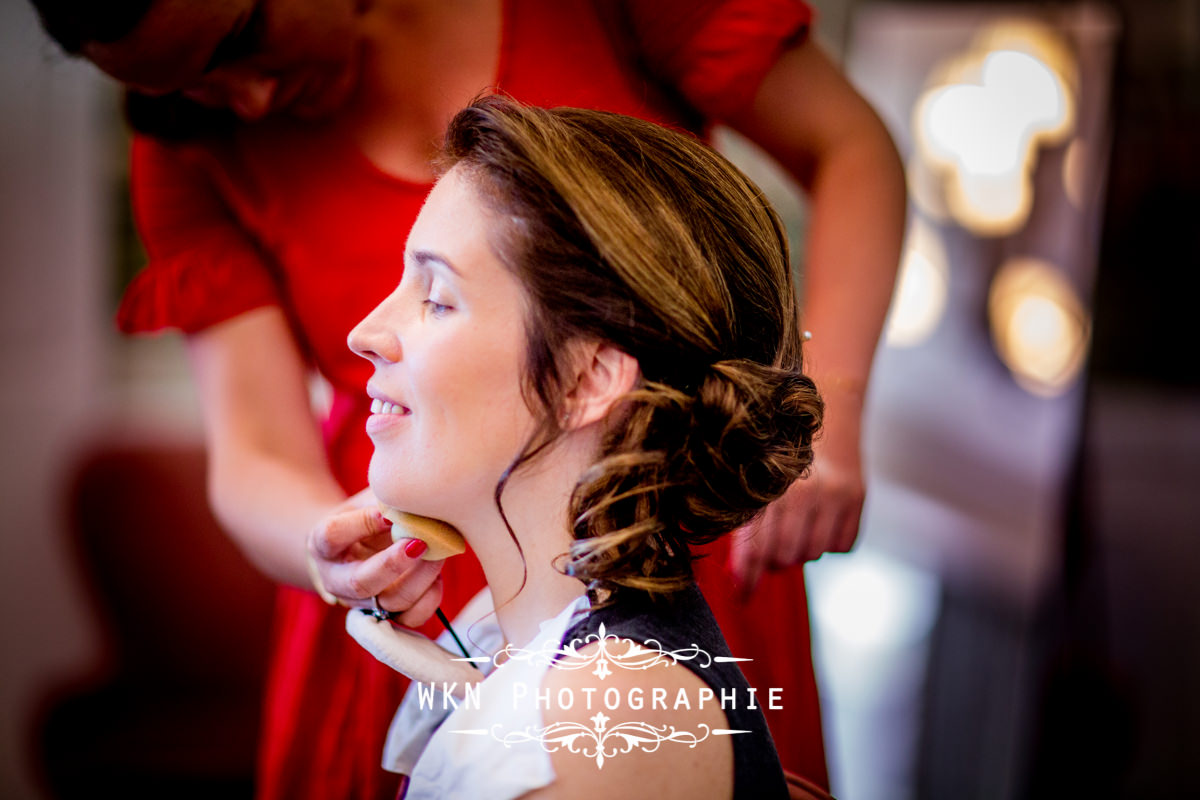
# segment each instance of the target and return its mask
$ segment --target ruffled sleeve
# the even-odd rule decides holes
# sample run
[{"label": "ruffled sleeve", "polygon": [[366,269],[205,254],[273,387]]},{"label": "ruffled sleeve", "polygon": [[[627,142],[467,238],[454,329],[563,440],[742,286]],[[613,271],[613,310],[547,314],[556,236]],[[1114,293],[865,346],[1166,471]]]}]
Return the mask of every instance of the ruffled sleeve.
[{"label": "ruffled sleeve", "polygon": [[688,102],[710,119],[727,119],[748,107],[764,77],[784,51],[804,40],[814,19],[812,9],[802,0],[626,0],[626,15],[644,62],[649,72],[678,91]]},{"label": "ruffled sleeve", "polygon": [[128,333],[175,329],[191,334],[255,308],[279,303],[279,291],[258,249],[234,220],[202,166],[180,150],[145,137],[137,137],[133,145],[131,182],[135,221],[149,258],[147,266],[138,274],[127,289],[117,314],[117,327]]}]

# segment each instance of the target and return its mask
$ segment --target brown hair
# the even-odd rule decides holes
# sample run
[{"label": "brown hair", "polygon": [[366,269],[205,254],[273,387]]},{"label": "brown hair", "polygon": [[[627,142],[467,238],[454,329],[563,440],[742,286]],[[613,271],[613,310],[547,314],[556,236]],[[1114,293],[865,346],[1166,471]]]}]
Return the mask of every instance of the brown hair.
[{"label": "brown hair", "polygon": [[558,437],[567,344],[577,340],[606,341],[638,360],[643,381],[614,410],[597,460],[579,480],[570,505],[575,540],[562,568],[597,589],[674,590],[692,577],[689,545],[708,543],[749,520],[807,470],[823,407],[811,381],[801,373],[795,301],[783,226],[758,188],[726,160],[693,137],[619,114],[567,108],[544,110],[489,96],[460,111],[449,127],[441,167],[463,169],[499,222],[491,242],[502,262],[520,278],[528,298],[526,394],[531,406],[545,409],[540,430],[497,487],[497,506],[508,475]]}]

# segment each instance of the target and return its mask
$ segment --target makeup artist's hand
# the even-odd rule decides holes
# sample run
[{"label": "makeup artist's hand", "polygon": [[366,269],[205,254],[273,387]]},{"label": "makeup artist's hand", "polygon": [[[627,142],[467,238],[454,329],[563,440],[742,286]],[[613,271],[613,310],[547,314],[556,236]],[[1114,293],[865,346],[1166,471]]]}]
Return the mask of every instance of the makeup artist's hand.
[{"label": "makeup artist's hand", "polygon": [[807,476],[795,482],[784,495],[768,506],[761,516],[732,534],[729,567],[740,589],[747,594],[752,592],[764,571],[783,568],[816,559],[827,552],[849,552],[857,537],[865,493],[857,429],[853,431],[834,431],[831,427],[814,445],[814,461]]},{"label": "makeup artist's hand", "polygon": [[404,538],[394,543],[391,538],[391,523],[382,516],[373,494],[365,490],[343,503],[310,532],[307,544],[314,587],[326,601],[351,607],[374,608],[376,601],[383,610],[399,613],[395,620],[408,627],[419,626],[434,615],[442,597],[441,562],[422,561],[419,557],[427,547],[422,541]]}]

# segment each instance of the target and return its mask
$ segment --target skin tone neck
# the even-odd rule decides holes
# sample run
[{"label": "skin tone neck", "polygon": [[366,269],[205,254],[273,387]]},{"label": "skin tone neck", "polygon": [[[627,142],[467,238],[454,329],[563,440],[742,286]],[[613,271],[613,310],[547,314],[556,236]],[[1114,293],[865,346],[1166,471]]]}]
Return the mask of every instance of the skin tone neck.
[{"label": "skin tone neck", "polygon": [[518,469],[509,480],[502,498],[504,510],[524,553],[518,551],[490,497],[469,515],[455,522],[481,563],[494,599],[498,622],[509,644],[525,646],[537,635],[540,623],[558,614],[569,603],[585,593],[585,584],[554,569],[555,558],[568,550],[572,540],[568,523],[568,502],[577,479],[592,462],[599,443],[599,424],[569,432],[537,458]]},{"label": "skin tone neck", "polygon": [[493,86],[498,76],[503,22],[501,0],[457,0],[450,2],[378,0],[378,5],[364,21],[364,33],[370,44],[370,57],[354,101],[343,122],[362,153],[382,171],[408,180],[431,181],[429,158],[435,154],[450,118],[475,96]]}]

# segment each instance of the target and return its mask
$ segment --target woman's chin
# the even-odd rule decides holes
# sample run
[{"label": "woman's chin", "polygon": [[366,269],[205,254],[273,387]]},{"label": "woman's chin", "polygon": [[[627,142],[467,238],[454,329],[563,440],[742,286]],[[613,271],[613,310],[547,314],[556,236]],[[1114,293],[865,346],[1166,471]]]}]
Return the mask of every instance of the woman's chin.
[{"label": "woman's chin", "polygon": [[430,509],[426,508],[408,493],[400,492],[389,492],[372,482],[371,489],[379,503],[384,506],[408,513],[423,516],[431,516]]},{"label": "woman's chin", "polygon": [[376,498],[381,504],[407,512],[420,514],[424,516],[429,516],[414,506],[428,505],[428,497],[422,504],[419,492],[413,491],[412,481],[395,469],[395,464],[383,459],[377,451],[372,457],[368,472],[369,487]]}]

